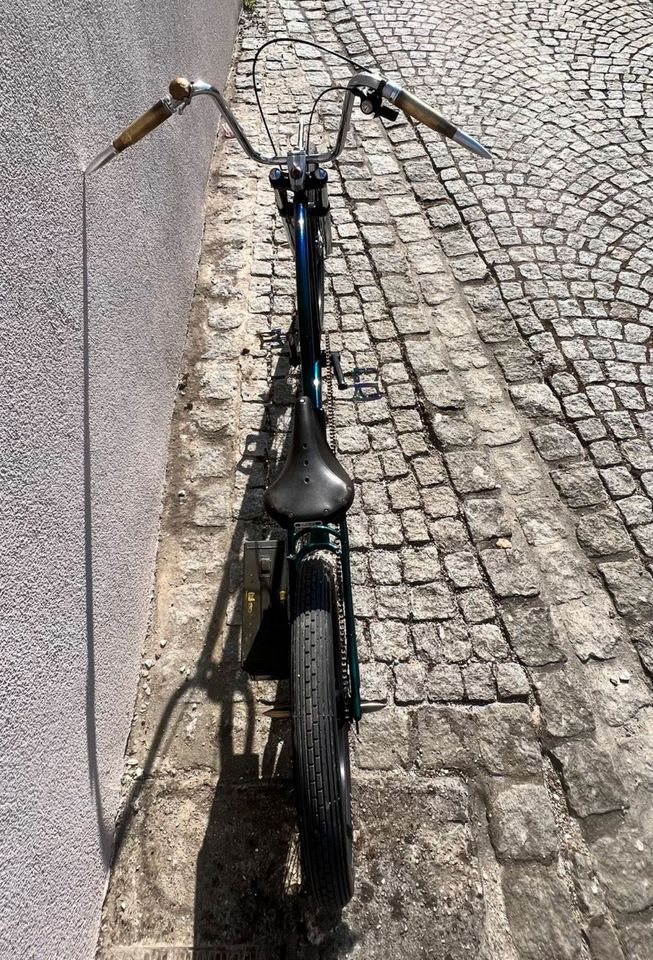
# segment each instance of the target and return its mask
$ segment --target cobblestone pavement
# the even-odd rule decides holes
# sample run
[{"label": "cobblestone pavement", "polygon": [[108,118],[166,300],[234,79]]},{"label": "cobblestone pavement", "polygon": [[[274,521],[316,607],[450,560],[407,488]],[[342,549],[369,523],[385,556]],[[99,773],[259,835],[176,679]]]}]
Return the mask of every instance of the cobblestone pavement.
[{"label": "cobblestone pavement", "polygon": [[[651,324],[650,171],[645,114],[647,13],[640,4],[529,4],[377,3],[373,0],[271,1],[244,21],[231,96],[248,129],[261,134],[248,77],[253,51],[267,37],[292,34],[375,58],[417,92],[433,99],[498,153],[494,166],[449,150],[438,138],[401,121],[388,129],[358,116],[349,148],[330,179],[335,234],[325,314],[333,345],[351,362],[378,364],[386,394],[374,404],[335,399],[339,453],[358,485],[351,521],[364,695],[388,705],[365,719],[354,745],[357,894],[335,926],[313,912],[300,893],[287,724],[262,712],[285,693],[273,684],[250,684],[239,669],[240,567],[243,540],[275,534],[262,509],[263,488],[277,469],[288,424],[293,379],[284,357],[261,349],[257,331],[290,322],[293,306],[292,264],[264,171],[244,160],[233,140],[219,140],[209,185],[206,232],[173,431],[152,627],[147,641],[125,776],[125,808],[100,937],[100,959],[237,956],[226,947],[249,944],[259,960],[338,957],[510,960],[651,960],[653,956],[653,696],[651,691],[653,584],[647,565],[652,533],[648,341]],[[346,74],[310,49],[269,48],[264,89],[277,132],[288,133],[297,107]],[[338,102],[324,99],[319,122],[334,130]]]}]

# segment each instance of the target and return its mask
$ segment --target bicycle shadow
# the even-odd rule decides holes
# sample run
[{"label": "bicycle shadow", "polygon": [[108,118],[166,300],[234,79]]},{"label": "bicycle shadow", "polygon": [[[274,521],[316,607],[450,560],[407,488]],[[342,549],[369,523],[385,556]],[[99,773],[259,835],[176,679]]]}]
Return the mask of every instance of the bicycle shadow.
[{"label": "bicycle shadow", "polygon": [[[287,683],[256,685],[240,668],[240,628],[233,601],[232,561],[241,567],[244,540],[275,536],[275,527],[263,512],[262,497],[266,479],[261,466],[261,438],[274,436],[279,449],[268,448],[264,455],[282,463],[289,437],[282,433],[288,422],[287,391],[280,389],[281,405],[267,407],[258,431],[254,429],[236,470],[247,479],[240,494],[243,506],[229,542],[208,625],[194,669],[168,698],[151,738],[142,765],[142,773],[129,790],[117,828],[113,864],[117,862],[127,838],[131,849],[140,851],[141,879],[162,903],[170,896],[154,862],[148,862],[148,813],[156,804],[156,768],[174,755],[174,741],[189,701],[207,703],[214,729],[198,765],[217,771],[217,779],[195,868],[193,947],[196,958],[213,957],[216,950],[241,946],[258,960],[342,957],[342,944],[349,942],[348,928],[337,918],[317,917],[300,889],[292,776],[289,721],[262,716],[267,703],[288,701]],[[288,361],[280,357],[272,374],[274,383],[281,383]],[[184,422],[184,399],[179,397],[175,409],[175,433]],[[133,811],[141,809],[143,814],[135,826],[138,836],[130,839]],[[165,926],[162,915],[151,926]],[[256,702],[262,688],[263,704]]]},{"label": "bicycle shadow", "polygon": [[[333,930],[341,943],[348,939],[346,926],[337,918],[318,917],[301,891],[292,774],[292,751],[288,719],[264,720],[257,712],[252,689],[258,686],[241,671],[231,697],[221,697],[220,770],[202,846],[197,860],[194,923],[194,947],[200,957],[203,949],[245,944],[257,960],[339,957],[327,944]],[[274,464],[270,477],[284,461],[289,443],[289,434],[283,433],[292,396],[284,376],[288,363],[281,356],[272,375],[273,394],[283,405],[268,408],[269,422],[263,426],[271,437],[283,437],[283,443],[269,453]],[[238,655],[239,630],[235,627],[228,634],[209,695],[220,697],[220,675]],[[289,697],[287,681],[279,681],[269,699],[287,704]],[[254,524],[244,526],[245,540],[260,536],[259,517]],[[272,536],[283,535],[266,517],[264,524]],[[324,940],[321,946],[309,940]]]}]

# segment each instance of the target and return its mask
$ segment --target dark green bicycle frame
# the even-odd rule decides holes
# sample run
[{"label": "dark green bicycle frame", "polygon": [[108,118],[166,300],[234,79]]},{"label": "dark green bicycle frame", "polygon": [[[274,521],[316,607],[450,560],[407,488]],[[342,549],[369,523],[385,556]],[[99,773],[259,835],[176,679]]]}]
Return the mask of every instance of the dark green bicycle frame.
[{"label": "dark green bicycle frame", "polygon": [[[317,287],[317,278],[321,269],[322,252],[317,243],[315,191],[295,191],[292,205],[287,214],[289,230],[294,241],[297,299],[297,332],[299,340],[302,391],[304,396],[310,397],[325,429],[326,425],[322,404],[322,377],[323,361],[321,321]],[[341,557],[343,598],[351,695],[351,715],[357,723],[361,717],[361,706],[358,657],[352,594],[349,537],[346,518],[336,524],[312,524],[288,532],[288,554],[291,591],[294,587],[296,566],[301,559],[311,552],[326,549]]]}]

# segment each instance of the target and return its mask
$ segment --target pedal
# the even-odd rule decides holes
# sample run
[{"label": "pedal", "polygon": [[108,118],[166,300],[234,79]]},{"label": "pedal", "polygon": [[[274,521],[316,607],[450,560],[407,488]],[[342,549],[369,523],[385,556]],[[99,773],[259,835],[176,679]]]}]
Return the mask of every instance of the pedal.
[{"label": "pedal", "polygon": [[339,352],[332,352],[330,356],[331,365],[333,369],[339,390],[343,390],[353,388],[353,399],[366,401],[380,399],[381,391],[378,369],[373,367],[355,367],[345,375],[343,371]]},{"label": "pedal", "polygon": [[291,709],[289,704],[275,704],[275,705],[263,711],[263,715],[275,719],[289,719],[292,715]]},{"label": "pedal", "polygon": [[286,560],[286,540],[270,540],[261,541],[246,541],[244,545],[243,568],[241,649],[242,666],[252,679],[286,679],[289,675],[290,636],[288,618],[288,572]]},{"label": "pedal", "polygon": [[[381,389],[378,370],[377,368],[369,367],[364,368],[354,367],[352,373],[354,380],[354,399],[365,400],[375,400],[381,398]],[[366,390],[371,392],[365,392]]]},{"label": "pedal", "polygon": [[361,713],[365,714],[377,712],[385,708],[388,704],[384,701],[365,701],[361,703]]},{"label": "pedal", "polygon": [[287,344],[286,336],[280,327],[276,327],[269,330],[258,331],[257,335],[261,343],[262,348],[266,347],[273,351],[283,352]]},{"label": "pedal", "polygon": [[295,332],[295,325],[293,324],[286,334],[286,344],[288,349],[290,366],[294,367],[298,367],[300,363],[300,357]]}]

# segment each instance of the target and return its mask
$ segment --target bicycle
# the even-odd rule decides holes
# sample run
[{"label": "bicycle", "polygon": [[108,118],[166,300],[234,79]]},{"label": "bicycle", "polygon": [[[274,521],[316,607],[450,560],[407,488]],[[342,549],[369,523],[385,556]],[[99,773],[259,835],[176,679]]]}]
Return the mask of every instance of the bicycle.
[{"label": "bicycle", "polygon": [[[354,500],[354,484],[336,457],[323,397],[323,380],[333,371],[339,390],[351,389],[362,400],[370,389],[378,391],[378,381],[363,379],[373,371],[357,368],[345,376],[339,353],[331,351],[323,330],[324,262],[332,250],[327,165],[338,158],[344,147],[355,99],[365,114],[394,121],[400,111],[484,158],[492,155],[480,144],[399,85],[322,45],[288,37],[271,40],[259,47],[252,68],[256,98],[274,153],[268,157],[254,148],[220,91],[209,83],[178,78],[170,82],[169,93],[135,121],[87,166],[85,173],[92,173],[202,95],[212,98],[241,147],[252,160],[271,167],[270,184],[293,251],[296,276],[296,310],[291,328],[284,336],[279,329],[272,331],[300,372],[300,389],[295,401],[289,452],[283,467],[265,491],[265,509],[286,533],[284,539],[246,542],[244,559],[243,626],[244,669],[254,678],[289,679],[295,783],[301,855],[305,882],[315,902],[327,911],[340,911],[352,896],[354,888],[353,828],[350,793],[349,729],[360,722],[365,706],[361,700],[346,514]],[[307,127],[300,119],[296,141],[285,155],[277,152],[258,94],[255,77],[256,63],[264,48],[275,42],[305,43],[348,62],[356,71],[345,87],[329,87],[316,98]],[[333,89],[345,91],[334,146],[322,152],[311,149],[310,130],[317,103],[324,94]],[[284,709],[269,712],[286,716]]]}]

